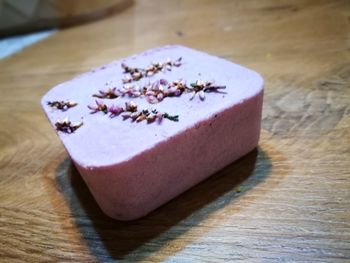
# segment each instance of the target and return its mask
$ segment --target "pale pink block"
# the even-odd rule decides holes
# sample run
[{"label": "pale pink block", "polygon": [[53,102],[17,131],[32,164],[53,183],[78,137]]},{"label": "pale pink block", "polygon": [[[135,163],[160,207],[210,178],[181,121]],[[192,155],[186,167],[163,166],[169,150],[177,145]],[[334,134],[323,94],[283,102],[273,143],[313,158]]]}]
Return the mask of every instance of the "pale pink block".
[{"label": "pale pink block", "polygon": [[[42,105],[52,125],[58,120],[68,116],[73,121],[83,120],[84,125],[72,134],[57,133],[99,205],[105,213],[115,219],[124,220],[136,219],[145,215],[249,152],[257,146],[259,140],[263,94],[263,79],[255,72],[220,58],[181,46],[165,46],[106,65],[79,76],[72,80],[59,85],[50,90],[42,99]],[[155,108],[163,112],[179,116],[179,122],[174,122],[164,119],[161,124],[155,123],[150,124],[125,121],[118,117],[112,119],[101,113],[90,114],[87,105],[93,105],[95,99],[91,95],[109,87],[121,87],[124,75],[121,66],[122,62],[134,67],[145,67],[153,61],[165,61],[168,57],[174,60],[179,57],[183,57],[183,64],[169,72],[156,74],[151,78],[140,80],[137,84],[141,85],[149,81],[154,81],[162,78],[171,81],[181,78],[190,83],[198,79],[213,81],[218,85],[226,85],[225,94],[215,93],[207,93],[204,102],[197,96],[190,101],[191,94],[184,94],[180,97],[168,98],[157,104],[151,105],[143,98],[131,99],[137,103],[139,108]],[[64,112],[49,107],[46,101],[63,100],[76,101],[79,105]],[[123,105],[129,98],[118,98],[113,100],[102,100],[108,105]]]}]

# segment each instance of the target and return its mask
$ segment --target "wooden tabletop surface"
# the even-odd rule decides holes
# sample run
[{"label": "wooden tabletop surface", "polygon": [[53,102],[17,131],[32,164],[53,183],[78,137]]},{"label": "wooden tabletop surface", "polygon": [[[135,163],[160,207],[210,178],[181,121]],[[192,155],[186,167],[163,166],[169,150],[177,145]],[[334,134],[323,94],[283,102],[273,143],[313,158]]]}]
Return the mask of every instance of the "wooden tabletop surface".
[{"label": "wooden tabletop surface", "polygon": [[[163,0],[151,1],[143,0],[108,18],[61,31],[52,37],[0,62],[0,262],[109,262],[113,261],[224,262],[240,260],[258,262],[350,262],[350,17],[350,1],[314,0],[277,1],[263,0],[238,1],[185,0],[181,1]],[[144,218],[130,223],[110,220],[99,209],[39,106],[39,100],[52,86],[99,65],[154,47],[176,43],[181,44],[213,54],[246,66],[260,72],[266,81],[261,138],[258,149]]]}]

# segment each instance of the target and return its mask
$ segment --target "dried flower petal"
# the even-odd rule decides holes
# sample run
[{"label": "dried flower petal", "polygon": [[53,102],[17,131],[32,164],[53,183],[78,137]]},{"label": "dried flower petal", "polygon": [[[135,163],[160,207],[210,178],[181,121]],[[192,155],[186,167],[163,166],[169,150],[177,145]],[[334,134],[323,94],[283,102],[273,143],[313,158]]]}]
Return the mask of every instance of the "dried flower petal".
[{"label": "dried flower petal", "polygon": [[190,98],[190,100],[193,100],[196,94],[196,92],[192,92],[192,94]]},{"label": "dried flower petal", "polygon": [[159,102],[157,98],[155,96],[151,95],[149,96],[147,96],[147,101],[152,104],[155,104]]},{"label": "dried flower petal", "polygon": [[141,92],[138,91],[134,91],[132,94],[133,97],[138,97],[142,95]]},{"label": "dried flower petal", "polygon": [[161,123],[163,119],[163,115],[164,114],[160,113],[155,114],[157,115],[157,119],[158,123]]},{"label": "dried flower petal", "polygon": [[147,90],[145,94],[147,96],[155,96],[156,94],[156,92],[151,90]]},{"label": "dried flower petal", "polygon": [[159,93],[157,96],[157,98],[158,102],[163,100],[164,96],[163,93]]},{"label": "dried flower petal", "polygon": [[168,85],[168,81],[165,79],[160,79],[159,82],[161,85]]},{"label": "dried flower petal", "polygon": [[108,113],[108,109],[107,105],[103,103],[96,100],[96,102],[95,100],[96,106],[94,106],[88,105],[88,108],[92,111],[89,113],[93,114],[96,113],[100,111],[106,114]]},{"label": "dried flower petal", "polygon": [[112,105],[108,110],[110,114],[111,119],[112,118],[116,116],[117,116],[123,112],[124,112],[124,109],[121,107]]},{"label": "dried flower petal", "polygon": [[140,80],[143,76],[144,75],[140,72],[135,72],[131,75],[133,80],[135,81]]},{"label": "dried flower petal", "polygon": [[174,94],[176,96],[180,96],[182,93],[182,91],[178,89],[177,89]]},{"label": "dried flower petal", "polygon": [[153,122],[157,119],[157,115],[152,113],[152,115],[151,113],[148,117],[147,115],[147,119],[146,117],[148,123],[152,123]]},{"label": "dried flower petal", "polygon": [[178,59],[174,61],[172,65],[176,67],[182,66],[181,65],[182,57],[179,57]]},{"label": "dried flower petal", "polygon": [[168,94],[176,94],[174,93],[178,90],[177,87],[173,86],[174,87],[170,87],[167,91]]},{"label": "dried flower petal", "polygon": [[205,99],[205,95],[203,90],[202,90],[198,92],[200,99],[203,100]]},{"label": "dried flower petal", "polygon": [[125,76],[127,77],[123,78],[122,82],[124,83],[122,84],[131,83],[133,79],[129,76]]}]

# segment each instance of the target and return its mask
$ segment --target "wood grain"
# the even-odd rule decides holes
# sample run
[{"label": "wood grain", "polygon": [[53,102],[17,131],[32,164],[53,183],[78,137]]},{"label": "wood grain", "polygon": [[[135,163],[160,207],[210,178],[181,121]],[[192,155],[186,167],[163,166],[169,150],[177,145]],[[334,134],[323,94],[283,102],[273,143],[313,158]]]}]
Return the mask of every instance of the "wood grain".
[{"label": "wood grain", "polygon": [[[223,262],[243,260],[253,262],[350,262],[350,25],[350,1],[313,1],[309,0],[283,1],[262,0],[240,1],[163,1],[145,1],[135,1],[133,6],[115,16],[93,23],[61,31],[52,37],[0,62],[0,262],[109,262],[114,261]],[[102,214],[41,111],[38,100],[52,86],[99,65],[146,49],[172,43],[179,43],[217,55],[255,69],[263,75],[266,81],[261,141],[258,149],[141,220],[125,223],[111,220]]]}]

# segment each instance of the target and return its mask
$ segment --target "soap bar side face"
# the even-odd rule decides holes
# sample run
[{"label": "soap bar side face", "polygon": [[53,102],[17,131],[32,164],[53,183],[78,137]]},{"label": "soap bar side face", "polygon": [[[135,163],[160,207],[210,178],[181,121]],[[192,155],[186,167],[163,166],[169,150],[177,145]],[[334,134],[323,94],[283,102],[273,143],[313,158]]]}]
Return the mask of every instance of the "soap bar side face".
[{"label": "soap bar side face", "polygon": [[146,215],[153,210],[190,188],[249,152],[257,146],[259,138],[263,91],[242,103],[226,109],[207,120],[196,124],[193,128],[174,137],[125,163],[94,170],[87,170],[77,164],[78,169],[104,212],[112,218],[120,220],[132,220]]}]

